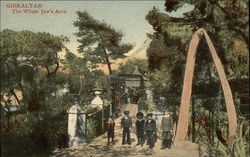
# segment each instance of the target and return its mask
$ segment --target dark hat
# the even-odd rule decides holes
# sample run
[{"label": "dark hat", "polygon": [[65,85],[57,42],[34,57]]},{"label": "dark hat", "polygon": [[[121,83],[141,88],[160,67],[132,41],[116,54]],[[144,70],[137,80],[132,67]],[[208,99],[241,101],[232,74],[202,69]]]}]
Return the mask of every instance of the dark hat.
[{"label": "dark hat", "polygon": [[129,115],[130,112],[127,110],[126,109],[123,113],[126,115]]},{"label": "dark hat", "polygon": [[138,112],[136,116],[138,118],[143,118],[144,114],[142,112]]},{"label": "dark hat", "polygon": [[153,114],[152,113],[148,113],[147,116],[147,117],[151,116],[152,118]]}]

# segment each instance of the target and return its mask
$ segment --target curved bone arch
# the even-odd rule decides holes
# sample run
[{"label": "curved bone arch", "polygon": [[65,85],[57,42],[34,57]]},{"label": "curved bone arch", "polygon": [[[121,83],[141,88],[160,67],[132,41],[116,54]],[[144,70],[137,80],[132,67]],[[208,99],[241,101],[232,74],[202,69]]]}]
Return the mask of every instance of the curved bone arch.
[{"label": "curved bone arch", "polygon": [[219,76],[223,91],[224,97],[226,104],[227,113],[228,117],[229,125],[229,135],[230,137],[235,136],[236,132],[237,125],[237,121],[236,112],[233,99],[231,90],[223,68],[223,66],[212,43],[212,42],[205,29],[201,28],[200,29],[196,31],[192,37],[191,41],[190,41],[186,65],[184,80],[180,110],[177,128],[177,131],[175,140],[185,140],[188,131],[189,111],[190,101],[192,89],[193,74],[194,72],[195,60],[197,47],[199,43],[200,39],[201,36],[204,35],[206,39],[213,60]]}]

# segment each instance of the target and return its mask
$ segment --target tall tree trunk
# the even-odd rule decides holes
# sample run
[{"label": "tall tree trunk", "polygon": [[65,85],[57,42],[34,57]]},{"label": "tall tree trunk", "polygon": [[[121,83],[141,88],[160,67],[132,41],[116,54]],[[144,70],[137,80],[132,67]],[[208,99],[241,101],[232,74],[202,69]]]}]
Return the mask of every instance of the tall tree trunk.
[{"label": "tall tree trunk", "polygon": [[186,65],[182,95],[181,103],[180,108],[179,120],[178,121],[177,132],[175,140],[185,140],[188,131],[189,111],[190,101],[192,90],[192,85],[194,69],[195,61],[195,56],[198,44],[199,44],[200,36],[204,34],[210,51],[221,82],[222,87],[226,104],[227,111],[229,124],[229,136],[233,136],[236,134],[237,120],[235,108],[230,87],[228,82],[224,71],[223,66],[210,39],[206,31],[202,28],[198,30],[197,30],[192,37],[189,47]]},{"label": "tall tree trunk", "polygon": [[110,76],[112,73],[111,64],[109,60],[107,52],[105,46],[103,45],[104,41],[101,35],[99,34],[98,33],[100,40],[101,43],[99,43],[101,47],[103,50],[105,57],[109,72]]},{"label": "tall tree trunk", "polygon": [[109,60],[107,52],[104,46],[102,46],[103,51],[105,55],[105,57],[107,64],[110,76],[112,73],[111,64]]}]

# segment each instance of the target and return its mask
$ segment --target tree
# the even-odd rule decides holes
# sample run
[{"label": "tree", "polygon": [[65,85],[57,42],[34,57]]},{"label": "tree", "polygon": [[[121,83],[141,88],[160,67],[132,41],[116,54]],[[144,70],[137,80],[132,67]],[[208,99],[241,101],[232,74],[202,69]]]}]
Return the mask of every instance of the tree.
[{"label": "tree", "polygon": [[[44,85],[45,87],[47,82],[51,82],[53,80],[53,76],[57,73],[60,65],[60,60],[58,54],[64,47],[64,43],[67,42],[67,39],[63,37],[58,37],[51,35],[48,33],[34,33],[29,31],[25,31],[17,32],[10,30],[2,30],[0,36],[1,34],[1,76],[2,88],[1,92],[6,93],[10,92],[15,96],[14,90],[18,90],[21,91],[23,96],[23,104],[29,104],[32,96],[40,90],[36,90]],[[43,97],[44,94],[38,97]],[[28,90],[31,93],[27,93]],[[20,102],[20,100],[17,101]]]},{"label": "tree", "polygon": [[116,73],[123,74],[132,74],[135,70],[137,66],[138,70],[142,73],[140,74],[147,74],[147,69],[148,65],[147,60],[133,59],[134,60],[129,60],[125,62],[126,63],[120,65],[118,69],[114,72]]},{"label": "tree", "polygon": [[128,44],[121,43],[122,38],[123,36],[121,32],[117,31],[109,25],[104,22],[101,22],[95,19],[89,15],[86,11],[82,12],[79,11],[77,12],[78,18],[74,23],[74,27],[78,27],[79,32],[75,34],[78,38],[79,36],[78,42],[80,43],[79,50],[80,53],[89,54],[87,55],[92,56],[88,58],[94,63],[106,63],[108,67],[110,75],[111,73],[112,75],[111,63],[111,59],[124,58],[125,56],[124,54],[128,52],[128,51],[132,49],[132,45]]},{"label": "tree", "polygon": [[82,57],[77,56],[71,52],[67,51],[65,57],[64,66],[63,68],[68,77],[67,82],[69,90],[70,93],[79,94],[80,94],[80,104],[84,106],[89,105],[90,105],[91,101],[93,98],[93,90],[96,88],[103,90],[103,92],[107,92],[107,77],[101,70],[97,70],[95,65],[91,62],[88,55],[86,55]]},{"label": "tree", "polygon": [[[162,40],[169,50],[166,49],[164,54],[172,52],[184,53],[184,57],[187,50],[190,39],[195,30],[202,27],[207,30],[213,41],[217,43],[216,48],[218,49],[219,55],[225,65],[227,72],[230,76],[240,78],[248,76],[248,70],[246,70],[246,66],[241,67],[250,63],[247,59],[248,53],[248,42],[249,38],[248,33],[248,5],[247,1],[238,1],[232,0],[228,1],[224,0],[216,1],[211,0],[206,1],[200,0],[183,0],[179,1],[175,0],[165,1],[166,11],[171,11],[176,10],[185,3],[190,3],[195,6],[194,10],[184,14],[184,18],[174,18],[160,12],[156,8],[150,11],[146,18],[155,31],[155,36],[153,40],[162,39]],[[163,55],[157,57],[160,62],[164,57]],[[150,51],[149,56],[154,53],[158,53]],[[240,47],[240,50],[236,51],[236,47]],[[153,59],[153,57],[149,57],[149,61]]]},{"label": "tree", "polygon": [[[152,39],[147,52],[149,60],[149,65],[152,76],[157,75],[157,71],[169,73],[160,75],[161,79],[165,79],[166,74],[170,79],[165,83],[169,85],[165,88],[165,96],[174,95],[178,101],[181,95],[181,90],[172,90],[175,89],[182,89],[183,79],[187,52],[190,40],[194,32],[200,28],[204,28],[208,33],[224,66],[228,78],[236,80],[236,87],[238,88],[233,91],[238,91],[247,90],[247,86],[241,84],[244,83],[241,79],[248,78],[248,71],[246,68],[249,63],[248,56],[249,56],[248,47],[248,42],[249,38],[248,33],[248,5],[247,1],[223,0],[216,1],[212,0],[172,0],[170,1],[166,0],[165,4],[167,12],[176,10],[186,3],[194,4],[194,9],[191,11],[184,14],[184,17],[180,18],[171,17],[155,8],[153,9],[147,14],[146,19],[152,26],[155,31],[153,35],[149,35]],[[205,41],[203,36],[197,49],[198,52],[196,57],[195,72],[193,88],[196,98],[202,99],[204,104],[210,99],[217,99],[219,96],[220,87],[218,83],[219,79],[211,58],[209,55],[209,49]],[[176,106],[180,105],[176,100]]]},{"label": "tree", "polygon": [[[57,139],[63,134],[65,134],[67,125],[65,125],[64,121],[58,121],[55,119],[64,119],[66,114],[62,114],[68,107],[67,99],[53,98],[52,93],[65,86],[66,81],[64,75],[59,70],[61,65],[61,61],[58,55],[62,50],[66,49],[64,45],[68,40],[64,37],[55,36],[48,33],[25,31],[14,31],[6,29],[0,32],[0,36],[1,40],[0,44],[1,50],[0,56],[1,70],[1,106],[4,107],[12,105],[11,99],[6,100],[6,96],[9,97],[13,95],[17,101],[19,105],[25,109],[24,114],[16,115],[8,114],[2,117],[5,119],[3,124],[1,126],[2,137],[4,155],[9,156],[19,156],[32,156],[32,153],[44,153],[53,149],[57,146]],[[21,92],[22,97],[18,96],[15,92]],[[11,121],[11,116],[14,117],[15,121]],[[8,143],[12,143],[12,145],[8,145]]]}]

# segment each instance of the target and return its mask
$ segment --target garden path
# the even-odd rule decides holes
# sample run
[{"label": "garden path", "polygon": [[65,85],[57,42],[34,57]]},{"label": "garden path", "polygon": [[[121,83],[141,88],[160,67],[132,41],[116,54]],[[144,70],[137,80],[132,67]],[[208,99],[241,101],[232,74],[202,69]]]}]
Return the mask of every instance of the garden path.
[{"label": "garden path", "polygon": [[199,157],[198,146],[189,142],[187,142],[178,146],[174,145],[172,149],[166,149],[162,150],[160,149],[161,145],[161,140],[157,139],[156,145],[153,149],[149,149],[147,145],[141,146],[136,146],[137,141],[135,129],[135,124],[137,109],[137,105],[133,104],[128,104],[125,109],[130,111],[130,115],[133,121],[133,126],[131,132],[131,145],[121,145],[122,137],[122,130],[120,124],[121,116],[115,120],[116,125],[115,130],[115,144],[107,146],[107,137],[106,133],[98,137],[88,144],[83,146],[78,146],[56,151],[53,152],[52,156],[55,157]]}]

